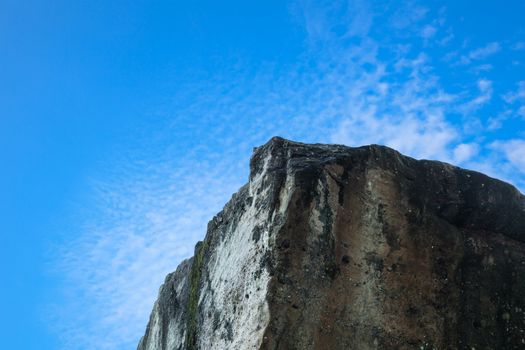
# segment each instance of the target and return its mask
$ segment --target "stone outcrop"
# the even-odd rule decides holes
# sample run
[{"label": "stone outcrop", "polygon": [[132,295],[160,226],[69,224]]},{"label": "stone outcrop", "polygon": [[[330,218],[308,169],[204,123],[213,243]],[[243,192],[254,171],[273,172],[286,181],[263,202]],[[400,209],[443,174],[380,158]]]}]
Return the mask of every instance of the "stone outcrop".
[{"label": "stone outcrop", "polygon": [[525,349],[525,197],[511,185],[476,172],[466,170],[441,162],[411,159],[387,147],[375,145],[353,148],[337,145],[304,144],[273,137],[268,143],[255,149],[251,160],[249,181],[210,222],[204,241],[197,244],[194,257],[185,261],[168,277],[161,288],[145,334],[138,345],[138,350],[198,349]]}]

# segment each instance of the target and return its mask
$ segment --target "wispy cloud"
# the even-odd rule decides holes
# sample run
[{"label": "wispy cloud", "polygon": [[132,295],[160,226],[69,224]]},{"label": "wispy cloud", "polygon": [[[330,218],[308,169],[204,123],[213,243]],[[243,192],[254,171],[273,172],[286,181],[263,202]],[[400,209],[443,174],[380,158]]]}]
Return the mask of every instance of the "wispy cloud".
[{"label": "wispy cloud", "polygon": [[380,69],[355,81],[349,89],[350,93],[345,99],[348,103],[339,109],[341,116],[341,120],[332,135],[331,141],[351,145],[358,145],[370,143],[380,143],[390,146],[415,157],[424,158],[437,158],[450,161],[453,144],[458,141],[460,135],[454,127],[444,119],[445,112],[452,107],[456,97],[446,93],[441,89],[434,76],[427,73],[428,64],[425,56],[420,55],[412,59],[406,58],[392,63],[376,62],[378,67],[383,67],[390,63],[398,72],[403,71],[404,79],[398,80],[388,75],[385,68]]},{"label": "wispy cloud", "polygon": [[517,42],[512,45],[512,49],[515,50],[525,50],[525,42],[521,41]]},{"label": "wispy cloud", "polygon": [[525,173],[525,140],[513,139],[512,140],[500,141],[495,142],[491,144],[491,147],[504,153],[507,161],[518,169],[520,172]]},{"label": "wispy cloud", "polygon": [[67,274],[70,286],[63,305],[52,306],[53,311],[66,308],[58,313],[61,334],[65,340],[65,348],[102,349],[133,348],[142,334],[157,291],[164,275],[173,270],[182,259],[191,255],[196,241],[204,235],[207,221],[219,210],[226,200],[240,185],[238,176],[231,175],[236,171],[235,165],[228,162],[211,162],[183,159],[179,161],[145,161],[138,159],[128,159],[120,161],[118,166],[125,166],[116,174],[92,185],[96,193],[94,206],[100,211],[84,218],[76,225],[80,237],[68,245],[60,256],[59,269]]},{"label": "wispy cloud", "polygon": [[468,116],[486,104],[490,101],[493,95],[492,81],[485,79],[481,79],[477,81],[478,93],[476,94],[470,99],[466,101],[458,107],[458,110],[464,115]]},{"label": "wispy cloud", "polygon": [[517,83],[517,89],[514,91],[508,92],[502,96],[503,100],[507,103],[507,116],[511,115],[517,116],[525,120],[525,81],[521,81]]},{"label": "wispy cloud", "polygon": [[465,55],[461,56],[459,63],[462,64],[469,64],[473,61],[477,61],[485,59],[490,56],[495,54],[501,50],[501,45],[497,42],[491,42],[483,47],[475,49],[469,52]]},{"label": "wispy cloud", "polygon": [[460,164],[465,162],[469,160],[478,153],[479,149],[479,145],[478,145],[474,143],[467,144],[469,143],[463,143],[456,146],[453,151],[453,162],[457,164]]},{"label": "wispy cloud", "polygon": [[511,104],[515,102],[520,102],[525,100],[525,81],[519,81],[517,85],[517,89],[518,90],[509,92],[503,95],[503,99],[508,103]]},{"label": "wispy cloud", "polygon": [[421,36],[425,39],[428,39],[433,38],[437,31],[437,29],[435,26],[429,25],[425,25],[427,26],[424,26],[421,32]]}]

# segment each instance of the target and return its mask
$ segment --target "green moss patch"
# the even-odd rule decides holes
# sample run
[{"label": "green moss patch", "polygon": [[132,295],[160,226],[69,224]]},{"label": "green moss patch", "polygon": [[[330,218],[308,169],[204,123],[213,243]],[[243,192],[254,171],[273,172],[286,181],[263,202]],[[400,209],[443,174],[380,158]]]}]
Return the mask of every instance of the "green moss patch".
[{"label": "green moss patch", "polygon": [[186,350],[192,350],[197,349],[197,326],[198,322],[197,318],[198,314],[198,304],[200,293],[199,291],[205,252],[207,245],[206,241],[202,242],[197,242],[190,275],[190,287],[187,310],[186,337]]}]

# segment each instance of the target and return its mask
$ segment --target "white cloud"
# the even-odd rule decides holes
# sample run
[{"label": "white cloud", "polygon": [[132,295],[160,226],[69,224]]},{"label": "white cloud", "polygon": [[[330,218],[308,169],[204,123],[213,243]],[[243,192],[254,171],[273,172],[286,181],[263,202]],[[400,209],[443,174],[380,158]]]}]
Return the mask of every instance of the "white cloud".
[{"label": "white cloud", "polygon": [[516,42],[512,47],[513,50],[525,50],[525,42],[521,41],[520,42]]},{"label": "white cloud", "polygon": [[461,143],[454,148],[453,153],[453,159],[456,164],[461,164],[469,160],[478,153],[479,147],[477,144],[473,143]]},{"label": "white cloud", "polygon": [[492,143],[491,146],[494,149],[503,153],[507,161],[514,167],[522,173],[525,174],[525,140],[515,139],[511,139],[513,140],[497,141]]},{"label": "white cloud", "polygon": [[391,89],[377,89],[383,79],[388,81],[391,77],[383,70],[372,79],[366,80],[362,79],[357,81],[351,89],[352,93],[347,97],[347,107],[340,109],[342,119],[332,134],[331,142],[358,145],[372,143],[380,143],[397,149],[402,152],[418,158],[432,158],[452,161],[452,144],[458,140],[459,135],[455,127],[444,120],[444,112],[451,107],[455,100],[454,96],[447,94],[440,90],[439,86],[433,76],[427,74],[428,63],[425,55],[420,55],[412,59],[402,59],[395,63],[396,70],[408,69],[404,75],[410,77],[404,82],[390,83]]},{"label": "white cloud", "polygon": [[439,45],[444,46],[446,46],[451,43],[455,36],[451,30],[447,30],[446,34],[437,41]]},{"label": "white cloud", "polygon": [[492,86],[492,82],[486,79],[480,79],[477,83],[480,93],[473,101],[474,105],[478,106],[487,103],[492,97],[493,91]]},{"label": "white cloud", "polygon": [[517,114],[523,118],[525,118],[525,104],[524,106],[520,106],[518,110],[517,109]]},{"label": "white cloud", "polygon": [[457,137],[456,131],[440,117],[436,116],[425,119],[413,118],[398,118],[378,117],[371,111],[359,111],[355,117],[343,120],[332,135],[332,142],[355,146],[373,143],[380,143],[396,149],[403,153],[419,158],[438,159],[451,161],[449,149],[452,143]]},{"label": "white cloud", "polygon": [[525,101],[525,81],[522,81],[518,82],[518,87],[516,91],[506,93],[503,97],[504,101],[510,104],[511,104],[515,102]]},{"label": "white cloud", "polygon": [[[341,38],[360,37],[367,35],[373,23],[373,15],[368,1],[358,0],[349,2],[339,1],[335,1],[321,5],[318,1],[297,1],[293,3],[292,12],[299,20],[304,27],[307,33],[307,39],[312,43],[321,43],[325,44]],[[335,33],[334,28],[344,29],[343,33]],[[334,16],[334,14],[341,14],[344,16]]]},{"label": "white cloud", "polygon": [[487,125],[488,130],[492,131],[495,130],[500,129],[503,125],[504,122],[511,116],[512,112],[512,111],[508,109],[498,113],[496,116],[492,116],[488,118]]},{"label": "white cloud", "polygon": [[407,6],[399,6],[391,18],[391,26],[396,29],[405,29],[410,26],[416,24],[424,19],[429,10],[426,8],[418,5],[414,3]]},{"label": "white cloud", "polygon": [[462,56],[459,63],[464,64],[469,64],[473,61],[482,60],[487,58],[490,56],[495,54],[501,50],[501,45],[497,42],[491,42],[485,46],[471,51],[466,55]]},{"label": "white cloud", "polygon": [[472,51],[468,54],[469,59],[474,60],[478,60],[486,58],[500,51],[501,48],[499,43],[495,42],[491,42],[484,47],[476,49]]},{"label": "white cloud", "polygon": [[67,274],[70,287],[67,291],[77,296],[66,296],[63,305],[52,307],[53,311],[67,307],[69,311],[62,311],[56,316],[60,322],[59,331],[65,339],[65,348],[114,349],[121,347],[135,347],[144,331],[159,286],[167,273],[173,271],[182,259],[192,255],[195,242],[204,236],[207,222],[239,187],[238,176],[233,174],[236,167],[229,162],[208,163],[182,159],[178,162],[151,162],[142,170],[135,168],[141,166],[142,160],[126,159],[127,163],[135,164],[130,168],[121,170],[113,179],[95,182],[93,189],[98,192],[95,207],[101,210],[95,215],[96,221],[87,216],[77,223],[81,230],[79,238],[71,242],[60,255],[59,270]]},{"label": "white cloud", "polygon": [[429,39],[433,37],[436,34],[437,30],[435,26],[429,25],[425,25],[427,26],[424,26],[421,32],[421,36],[425,39]]},{"label": "white cloud", "polygon": [[509,112],[510,113],[525,119],[525,81],[521,81],[517,84],[518,86],[516,91],[512,91],[507,93],[502,96],[503,100],[507,103],[507,107]]},{"label": "white cloud", "polygon": [[477,82],[478,94],[473,98],[460,105],[458,108],[459,112],[466,116],[468,116],[489,102],[492,98],[493,94],[492,81],[485,79],[479,79]]},{"label": "white cloud", "polygon": [[481,65],[477,65],[471,68],[471,71],[475,72],[477,74],[490,71],[494,68],[492,64],[479,64]]}]

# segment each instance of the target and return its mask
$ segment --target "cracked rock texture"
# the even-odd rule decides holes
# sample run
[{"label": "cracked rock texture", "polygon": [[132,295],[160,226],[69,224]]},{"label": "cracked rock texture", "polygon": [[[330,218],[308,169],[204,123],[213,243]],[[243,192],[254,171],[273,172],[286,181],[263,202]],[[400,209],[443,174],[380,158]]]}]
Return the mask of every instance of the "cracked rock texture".
[{"label": "cracked rock texture", "polygon": [[465,170],[441,162],[411,159],[389,148],[375,145],[353,148],[337,145],[303,144],[276,137],[255,150],[251,160],[249,181],[209,223],[205,239],[196,246],[194,257],[183,262],[165,281],[161,288],[145,333],[138,346],[138,350],[198,349],[525,349],[525,197],[511,185],[476,172]]}]

